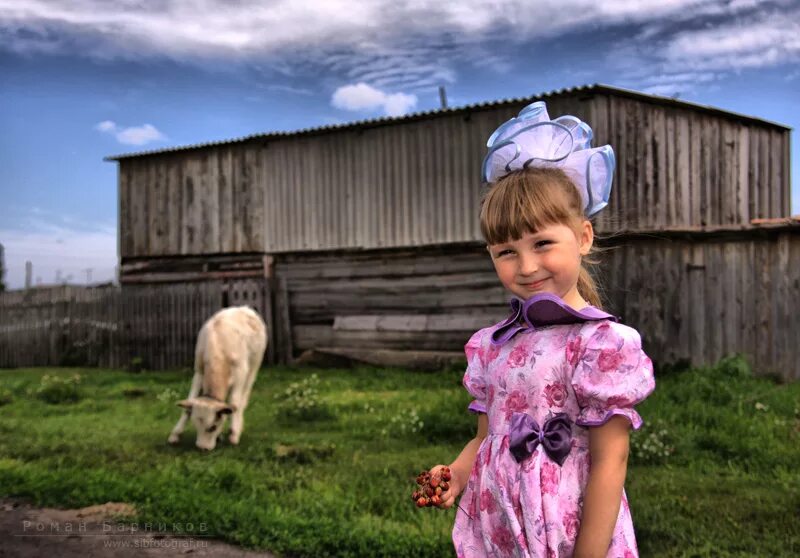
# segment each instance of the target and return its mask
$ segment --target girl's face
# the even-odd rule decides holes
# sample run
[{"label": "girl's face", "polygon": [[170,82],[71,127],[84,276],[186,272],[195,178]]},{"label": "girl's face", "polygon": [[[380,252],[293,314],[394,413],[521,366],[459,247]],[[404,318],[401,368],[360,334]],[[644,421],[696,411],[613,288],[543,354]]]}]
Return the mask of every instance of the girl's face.
[{"label": "girl's face", "polygon": [[581,257],[589,253],[593,240],[593,229],[589,220],[584,220],[578,235],[569,227],[560,224],[547,226],[534,233],[527,233],[518,240],[488,246],[497,274],[504,287],[523,300],[527,299],[536,294],[544,292],[554,293],[575,309],[580,309],[588,304],[578,293],[577,284],[581,266]]}]

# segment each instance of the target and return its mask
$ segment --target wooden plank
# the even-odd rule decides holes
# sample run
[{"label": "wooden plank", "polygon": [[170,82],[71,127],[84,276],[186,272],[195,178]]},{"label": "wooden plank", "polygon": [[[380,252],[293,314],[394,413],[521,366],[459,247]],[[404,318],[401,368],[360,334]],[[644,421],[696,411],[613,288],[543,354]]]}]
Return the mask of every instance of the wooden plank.
[{"label": "wooden plank", "polygon": [[130,189],[129,173],[127,165],[120,162],[118,166],[118,237],[118,252],[121,258],[129,256],[133,254],[132,223]]},{"label": "wooden plank", "polygon": [[257,278],[263,275],[263,270],[243,270],[241,271],[194,272],[174,273],[142,273],[121,278],[121,283],[126,284],[141,284],[164,283],[217,280],[231,279],[236,278]]},{"label": "wooden plank", "polygon": [[493,272],[493,266],[490,258],[484,247],[474,247],[457,253],[446,251],[431,250],[429,254],[423,252],[416,255],[410,251],[386,253],[360,253],[308,256],[300,260],[287,257],[275,264],[282,274],[293,281],[301,279],[324,279],[338,277],[375,277],[454,273],[469,272]]},{"label": "wooden plank", "polygon": [[698,124],[701,128],[700,133],[700,154],[699,181],[700,225],[717,224],[713,215],[713,201],[711,198],[711,170],[713,151],[710,126],[704,117]]},{"label": "wooden plank", "polygon": [[756,185],[759,206],[755,217],[760,218],[767,218],[772,217],[770,209],[769,196],[769,133],[762,130],[758,134],[758,151],[757,155],[758,159],[758,171]]},{"label": "wooden plank", "polygon": [[245,251],[264,251],[264,223],[265,219],[263,214],[264,200],[264,187],[263,178],[264,170],[261,165],[260,148],[253,144],[245,149],[245,157],[243,162],[249,170],[246,174],[248,180],[246,196],[247,202],[247,222]]},{"label": "wooden plank", "polygon": [[739,223],[737,217],[738,199],[740,195],[737,179],[738,175],[738,168],[737,125],[723,121],[720,125],[720,132],[721,157],[719,163],[719,184],[721,213],[720,222],[726,224],[732,224]]},{"label": "wooden plank", "polygon": [[706,295],[704,286],[706,273],[708,273],[704,256],[704,245],[693,244],[689,246],[690,260],[687,266],[688,280],[688,297],[690,301],[690,307],[689,321],[690,331],[691,365],[697,365],[704,362],[704,356],[707,349],[705,339],[705,317]]},{"label": "wooden plank", "polygon": [[691,225],[696,226],[701,226],[705,224],[704,219],[703,208],[701,202],[702,193],[701,168],[702,158],[701,123],[695,119],[687,118],[689,133],[689,187],[691,214]]},{"label": "wooden plank", "polygon": [[692,202],[690,170],[690,160],[691,156],[690,147],[690,139],[689,118],[684,114],[680,114],[677,123],[677,141],[675,158],[677,167],[676,174],[676,178],[678,182],[676,190],[679,201],[678,210],[678,219],[674,226],[684,225],[684,226],[696,224],[693,220],[692,211]]},{"label": "wooden plank", "polygon": [[724,164],[728,161],[726,148],[724,140],[724,134],[725,122],[717,119],[712,126],[712,149],[717,153],[713,153],[711,159],[711,206],[713,210],[712,224],[721,224],[727,222],[725,216],[731,185],[725,183],[726,172]]},{"label": "wooden plank", "polygon": [[277,309],[277,318],[276,329],[280,343],[278,357],[279,362],[284,363],[290,363],[294,357],[293,356],[294,351],[292,333],[293,329],[291,319],[290,298],[287,280],[283,277],[277,277],[276,305]]},{"label": "wooden plank", "polygon": [[145,210],[143,202],[143,195],[146,191],[142,186],[140,169],[142,164],[138,161],[132,161],[128,163],[129,167],[130,216],[131,228],[131,235],[132,246],[131,255],[135,255],[146,254],[145,243],[143,236],[146,231]]},{"label": "wooden plank", "polygon": [[631,145],[628,140],[628,128],[632,125],[627,117],[624,104],[618,98],[612,98],[610,102],[615,115],[614,121],[617,132],[617,144],[612,147],[621,149],[617,175],[619,179],[618,188],[612,188],[612,195],[618,195],[615,199],[616,207],[612,208],[617,216],[621,228],[633,228],[628,214],[633,212],[632,204],[635,182],[632,174],[633,164]]},{"label": "wooden plank", "polygon": [[[783,166],[783,160],[784,152],[781,132],[771,130],[769,133],[770,137],[770,148],[769,152],[770,160],[770,180],[769,184],[770,200],[770,217],[782,217],[786,216],[790,213],[791,209],[789,205],[784,206],[785,189],[781,170]],[[787,159],[785,166],[788,170],[790,162]]]},{"label": "wooden plank", "polygon": [[651,226],[657,228],[665,226],[668,222],[668,212],[674,201],[673,196],[669,195],[667,177],[671,161],[667,156],[667,126],[664,108],[660,107],[653,111],[653,146],[652,150],[653,162],[653,215]]},{"label": "wooden plank", "polygon": [[333,330],[352,331],[397,331],[438,332],[455,330],[460,331],[475,331],[495,323],[504,317],[506,313],[499,314],[493,313],[489,315],[437,314],[393,314],[336,316],[333,325]]},{"label": "wooden plank", "polygon": [[164,185],[165,195],[163,219],[163,224],[165,235],[165,241],[163,255],[180,253],[181,218],[181,209],[182,166],[180,161],[172,158],[165,158],[163,163],[164,167]]},{"label": "wooden plank", "polygon": [[[772,362],[773,370],[785,378],[788,376],[787,371],[791,370],[793,363],[789,358],[792,352],[789,332],[794,331],[795,345],[800,339],[800,329],[791,329],[792,323],[791,315],[796,312],[796,304],[798,299],[791,299],[790,275],[791,271],[790,248],[790,240],[787,234],[779,234],[772,248],[775,252],[773,263],[772,274],[774,278],[775,298],[776,303],[772,306],[774,313],[772,324],[774,335],[773,355]],[[794,261],[794,267],[798,268],[798,262]]]},{"label": "wooden plank", "polygon": [[152,227],[150,232],[151,244],[150,254],[157,255],[169,254],[169,225],[170,221],[169,206],[168,173],[166,159],[161,158],[152,162],[151,179],[150,206]]},{"label": "wooden plank", "polygon": [[228,253],[233,252],[234,248],[233,241],[233,229],[236,216],[234,212],[233,201],[232,162],[232,148],[220,148],[215,156],[216,172],[217,208],[219,228],[218,233],[219,252]]},{"label": "wooden plank", "polygon": [[676,314],[672,316],[672,330],[677,338],[679,350],[677,358],[691,361],[691,337],[690,308],[690,272],[687,266],[691,261],[691,245],[682,242],[675,251],[674,266],[679,279],[675,286],[675,290],[678,300],[678,304],[676,308]]},{"label": "wooden plank", "polygon": [[742,315],[743,295],[741,288],[741,269],[743,265],[743,243],[738,242],[734,243],[727,243],[723,246],[726,254],[725,265],[726,271],[724,279],[730,284],[729,293],[725,301],[729,311],[726,323],[727,330],[726,339],[726,354],[742,353],[743,341],[741,335],[740,324],[747,318]]},{"label": "wooden plank", "polygon": [[738,128],[738,140],[737,145],[738,149],[737,158],[738,163],[736,180],[737,188],[736,222],[742,224],[746,224],[750,222],[751,216],[751,207],[750,203],[751,187],[749,183],[750,167],[750,136],[748,127],[741,125]]},{"label": "wooden plank", "polygon": [[465,343],[474,330],[440,332],[435,335],[430,335],[425,332],[405,331],[368,331],[336,330],[328,325],[297,325],[292,328],[294,343],[298,351],[320,347],[376,348],[420,350],[462,350]]},{"label": "wooden plank", "polygon": [[678,221],[678,216],[680,213],[680,204],[679,191],[677,186],[678,178],[678,164],[676,155],[677,139],[675,114],[669,111],[665,116],[664,150],[662,154],[664,158],[664,171],[661,176],[663,177],[662,185],[665,201],[665,208],[664,225],[669,226],[675,226]]},{"label": "wooden plank", "polygon": [[196,244],[197,229],[199,225],[199,203],[197,200],[197,187],[198,163],[195,155],[191,155],[186,157],[184,164],[181,203],[182,201],[181,238],[181,254],[188,254],[197,253]]},{"label": "wooden plank", "polygon": [[748,212],[750,219],[759,218],[759,191],[757,185],[759,168],[758,167],[759,141],[758,131],[751,128],[748,131],[748,206]]},{"label": "wooden plank", "polygon": [[412,294],[426,288],[430,291],[447,290],[451,288],[476,288],[495,287],[500,284],[495,274],[488,272],[483,273],[432,275],[419,275],[402,277],[362,278],[343,278],[327,281],[323,290],[318,281],[308,280],[295,280],[292,285],[292,292],[297,293],[321,293],[356,292],[364,294],[383,293],[387,295],[406,294]]},{"label": "wooden plank", "polygon": [[630,153],[633,158],[633,172],[632,181],[635,204],[635,213],[628,222],[635,223],[635,228],[642,228],[647,226],[648,206],[648,192],[646,188],[646,151],[649,147],[648,134],[644,120],[644,107],[637,103],[632,105],[633,120],[631,123],[634,129],[628,130],[628,143],[630,147]]},{"label": "wooden plank", "polygon": [[791,206],[792,202],[791,197],[791,162],[790,145],[791,137],[789,131],[784,131],[780,133],[780,145],[782,145],[782,151],[779,170],[780,170],[781,182],[780,187],[783,195],[781,210],[778,215],[781,216],[788,215],[791,211]]},{"label": "wooden plank", "polygon": [[768,245],[762,245],[755,250],[754,281],[756,287],[754,291],[757,295],[754,317],[757,325],[756,334],[756,341],[755,364],[758,370],[762,372],[767,372],[770,366],[772,339],[772,333],[770,329],[770,307],[775,301],[772,295],[772,276],[770,268],[771,251]]},{"label": "wooden plank", "polygon": [[728,312],[725,297],[725,289],[726,285],[724,264],[722,254],[723,245],[719,243],[708,243],[706,247],[708,271],[706,277],[710,280],[706,291],[710,307],[706,314],[706,322],[709,344],[711,351],[711,362],[715,363],[724,356],[724,325],[728,316]]},{"label": "wooden plank", "polygon": [[434,309],[440,310],[469,307],[477,300],[481,300],[483,304],[502,304],[507,300],[507,296],[501,286],[482,289],[452,289],[440,292],[420,292],[411,297],[411,295],[387,297],[385,293],[369,294],[362,294],[355,298],[352,293],[345,292],[335,293],[322,292],[316,293],[294,293],[292,298],[297,320],[313,319],[311,320],[332,319],[345,308],[355,314],[373,311],[388,311],[429,312]]},{"label": "wooden plank", "polygon": [[[786,308],[789,313],[788,317],[789,325],[782,333],[786,338],[789,348],[786,355],[790,365],[784,371],[783,377],[790,381],[800,380],[800,340],[797,333],[800,332],[800,312],[791,311],[791,305],[787,304]],[[790,289],[787,300],[794,301],[800,300],[800,266],[792,265],[789,269],[788,277]],[[788,262],[800,262],[800,243],[795,235],[791,236],[786,234],[789,245]]]},{"label": "wooden plank", "polygon": [[201,174],[199,183],[201,187],[201,208],[202,218],[201,249],[203,254],[222,252],[220,245],[221,235],[220,231],[219,178],[218,174],[219,166],[218,159],[219,155],[217,151],[204,150],[201,162]]},{"label": "wooden plank", "polygon": [[719,324],[721,341],[720,354],[722,358],[736,352],[737,330],[738,321],[736,294],[736,270],[734,266],[735,251],[737,247],[731,243],[719,243],[718,247],[720,256],[720,267],[717,275],[721,286],[719,290],[720,318]]}]

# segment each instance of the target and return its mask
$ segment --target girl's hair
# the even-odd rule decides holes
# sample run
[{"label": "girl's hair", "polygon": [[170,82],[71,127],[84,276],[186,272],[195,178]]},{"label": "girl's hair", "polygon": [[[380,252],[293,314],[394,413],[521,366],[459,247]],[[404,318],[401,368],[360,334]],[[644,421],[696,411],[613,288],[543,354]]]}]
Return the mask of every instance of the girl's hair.
[{"label": "girl's hair", "polygon": [[[493,184],[483,197],[481,206],[480,219],[481,232],[488,245],[497,244],[520,239],[525,233],[537,231],[549,225],[562,224],[571,228],[577,235],[585,218],[581,196],[577,188],[564,171],[558,168],[532,167],[510,173]],[[583,257],[577,287],[580,295],[595,307],[603,309],[598,285],[589,270],[600,262],[591,257],[599,251],[593,246],[588,255]]]}]

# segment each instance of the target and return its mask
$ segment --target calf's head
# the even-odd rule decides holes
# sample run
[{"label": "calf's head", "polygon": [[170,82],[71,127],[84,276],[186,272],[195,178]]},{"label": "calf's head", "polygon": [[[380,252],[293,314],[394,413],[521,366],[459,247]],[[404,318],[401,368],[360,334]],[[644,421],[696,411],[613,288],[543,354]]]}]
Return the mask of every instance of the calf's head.
[{"label": "calf's head", "polygon": [[224,427],[227,416],[233,412],[233,407],[222,401],[215,399],[201,396],[196,398],[180,401],[177,405],[187,410],[197,431],[196,447],[205,450],[214,450],[217,440]]}]

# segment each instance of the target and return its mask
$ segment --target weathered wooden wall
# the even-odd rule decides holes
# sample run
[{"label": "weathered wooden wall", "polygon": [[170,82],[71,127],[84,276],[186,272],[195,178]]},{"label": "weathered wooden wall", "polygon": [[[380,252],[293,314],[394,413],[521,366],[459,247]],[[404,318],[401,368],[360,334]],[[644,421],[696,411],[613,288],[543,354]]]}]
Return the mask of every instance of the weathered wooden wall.
[{"label": "weathered wooden wall", "polygon": [[[481,181],[479,174],[487,137],[500,124],[514,115],[534,98],[468,107],[401,119],[290,134],[265,135],[247,140],[153,154],[119,158],[119,198],[120,254],[123,266],[129,258],[250,252],[274,253],[362,248],[408,247],[480,240],[477,216]],[[610,142],[617,155],[617,169],[610,207],[599,215],[598,230],[634,230],[730,224],[748,225],[753,218],[782,217],[789,214],[789,128],[704,107],[637,94],[626,94],[609,88],[595,87],[544,95],[550,115],[574,114],[592,124],[598,145]]]},{"label": "weathered wooden wall", "polygon": [[[776,229],[726,230],[714,232],[689,231],[619,237],[607,241],[600,272],[606,287],[607,309],[641,331],[646,352],[660,365],[684,360],[696,365],[714,363],[727,354],[744,353],[758,372],[778,374],[785,379],[800,379],[800,314],[794,301],[800,300],[800,266],[792,263],[800,260],[800,226]],[[275,274],[288,288],[292,344],[288,349],[294,357],[306,349],[334,348],[346,353],[366,349],[460,351],[472,332],[500,320],[506,313],[507,296],[499,283],[485,250],[478,244],[411,249],[324,254],[287,255],[276,261]]]},{"label": "weathered wooden wall", "polygon": [[724,356],[734,353],[745,354],[758,373],[776,374],[788,380],[800,379],[800,269],[800,225],[770,229],[733,230],[716,232],[677,232],[629,237],[605,254],[601,274],[607,280],[609,307],[642,332],[645,348],[655,361],[663,364],[683,360],[696,364],[714,363]]},{"label": "weathered wooden wall", "polygon": [[[154,369],[191,366],[196,335],[204,320],[223,305],[249,304],[264,316],[271,334],[267,362],[286,362],[308,349],[337,349],[344,353],[371,350],[460,352],[472,332],[505,317],[507,298],[480,243],[421,248],[288,254],[276,259],[273,278],[125,286],[121,288],[17,291],[0,295],[0,367],[60,364],[70,348],[82,349],[91,365],[123,367],[139,356],[146,367]],[[606,241],[599,272],[606,288],[607,309],[641,331],[645,350],[659,365],[684,360],[696,365],[713,363],[727,354],[744,353],[758,373],[774,373],[786,379],[800,379],[800,264],[800,224],[779,227],[740,229],[732,227],[708,231],[677,231],[620,236]]]},{"label": "weathered wooden wall", "polygon": [[666,104],[618,95],[598,94],[590,101],[588,114],[583,114],[592,125],[595,136],[594,145],[612,144],[617,156],[617,169],[609,207],[598,215],[598,230],[642,230],[735,224],[747,226],[752,219],[785,217],[789,215],[791,202],[789,150],[790,129],[762,124],[752,120],[702,111],[690,105]]},{"label": "weathered wooden wall", "polygon": [[114,360],[112,348],[118,343],[118,299],[116,289],[110,287],[96,288],[85,288],[70,286],[56,287],[4,292],[0,294],[0,367],[14,367],[71,364],[79,360],[91,366],[115,366],[120,364]]},{"label": "weathered wooden wall", "polygon": [[[136,359],[146,369],[160,369],[193,367],[196,336],[204,321],[219,309],[226,306],[247,305],[257,310],[265,320],[270,332],[273,326],[268,280],[261,278],[256,280],[202,281],[162,285],[139,285],[90,289],[70,286],[51,289],[34,289],[0,294],[0,367],[78,365],[108,367],[127,367]],[[274,349],[270,342],[264,363],[275,362]]]}]

